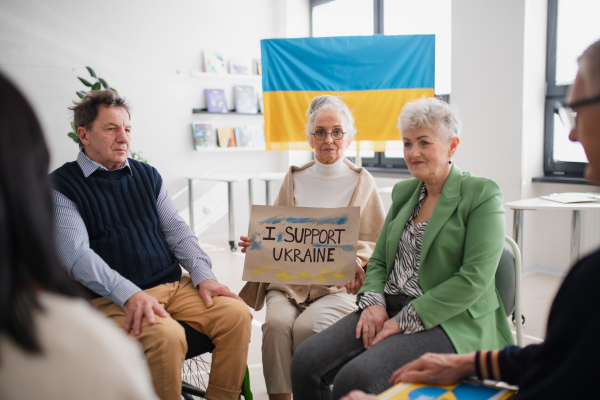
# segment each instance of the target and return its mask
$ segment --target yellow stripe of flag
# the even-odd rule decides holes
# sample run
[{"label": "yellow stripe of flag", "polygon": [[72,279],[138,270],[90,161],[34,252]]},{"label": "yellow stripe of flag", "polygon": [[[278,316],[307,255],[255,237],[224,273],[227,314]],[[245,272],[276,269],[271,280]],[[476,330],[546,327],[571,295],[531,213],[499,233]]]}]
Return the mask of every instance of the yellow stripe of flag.
[{"label": "yellow stripe of flag", "polygon": [[264,93],[266,142],[268,150],[309,149],[305,131],[308,118],[304,113],[299,113],[298,110],[307,110],[310,104],[311,99],[318,95],[327,94],[338,95],[348,104],[354,115],[357,133],[354,139],[371,141],[373,151],[385,151],[385,141],[396,141],[402,139],[396,127],[398,117],[402,108],[406,102],[423,97],[434,97],[434,88],[423,89],[391,89],[329,92],[323,91],[273,91]]}]

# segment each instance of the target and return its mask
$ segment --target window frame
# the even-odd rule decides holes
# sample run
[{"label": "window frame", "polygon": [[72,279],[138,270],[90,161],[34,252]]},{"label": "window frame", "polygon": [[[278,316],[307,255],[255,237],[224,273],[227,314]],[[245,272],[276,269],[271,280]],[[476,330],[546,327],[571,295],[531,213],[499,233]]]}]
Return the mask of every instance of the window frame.
[{"label": "window frame", "polygon": [[548,0],[547,50],[546,65],[546,88],[545,105],[544,128],[544,176],[549,177],[555,177],[559,176],[568,177],[579,178],[583,177],[587,163],[558,161],[554,159],[554,103],[564,101],[569,89],[569,85],[556,85],[556,64],[558,20],[558,0]]},{"label": "window frame", "polygon": [[[544,153],[543,168],[545,177],[583,178],[587,163],[577,162],[567,162],[555,160],[553,156],[554,144],[554,104],[558,101],[563,101],[567,94],[569,86],[555,84],[556,78],[556,60],[558,17],[558,0],[548,0],[547,48],[546,61],[546,87],[544,121]],[[385,152],[375,152],[374,157],[370,158],[361,158],[362,163],[367,169],[375,171],[404,172],[408,171],[406,163],[403,159],[385,157]],[[374,6],[374,34],[384,34],[384,0],[373,0]],[[310,0],[310,34],[313,35],[312,9],[316,6],[336,0]],[[440,95],[445,97],[449,103],[449,95]]]},{"label": "window frame", "polygon": [[[361,162],[362,166],[371,171],[376,172],[380,172],[385,171],[389,172],[408,173],[408,168],[404,158],[386,157],[384,152],[375,152],[373,157],[361,157]],[[373,12],[374,34],[383,34],[384,30],[384,0],[373,0]],[[314,7],[317,6],[328,3],[336,0],[310,0],[309,4],[310,8],[310,35],[313,36],[313,21],[312,16]]]},{"label": "window frame", "polygon": [[[361,165],[370,171],[375,172],[404,173],[409,173],[408,167],[404,158],[390,157],[386,157],[384,152],[375,152],[373,157],[361,157]],[[374,34],[384,34],[384,0],[373,0],[373,12]],[[310,14],[310,35],[313,36],[313,25],[312,12],[314,7],[320,5],[328,3],[336,0],[309,0]],[[445,94],[437,95],[434,96],[450,103],[450,94]]]}]

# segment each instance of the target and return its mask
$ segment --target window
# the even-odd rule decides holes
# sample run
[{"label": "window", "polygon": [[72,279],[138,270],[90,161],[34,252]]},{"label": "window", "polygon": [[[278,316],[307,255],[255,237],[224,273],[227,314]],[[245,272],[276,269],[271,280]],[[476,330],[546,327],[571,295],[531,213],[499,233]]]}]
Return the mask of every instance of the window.
[{"label": "window", "polygon": [[[312,37],[383,34],[392,35],[415,34],[436,34],[436,41],[435,92],[436,96],[448,101],[450,90],[450,68],[451,0],[310,0]],[[386,144],[386,152],[377,153],[364,148],[360,148],[361,164],[371,170],[386,171],[408,170],[403,157],[402,141],[391,141]],[[347,155],[353,158],[357,152],[348,150]]]},{"label": "window", "polygon": [[338,1],[318,2],[313,1],[313,3],[321,3],[312,6],[312,37],[318,37],[345,36],[361,36],[374,34],[373,15],[373,0],[336,0]]},{"label": "window", "polygon": [[588,46],[600,37],[600,29],[597,22],[597,16],[600,12],[600,3],[596,0],[549,0],[548,7],[547,73],[546,84],[544,159],[544,175],[551,176],[582,177],[587,161],[582,146],[578,143],[573,143],[568,140],[568,132],[554,113],[554,106],[556,102],[563,101],[567,94],[569,86],[573,83],[578,69],[577,58]]}]

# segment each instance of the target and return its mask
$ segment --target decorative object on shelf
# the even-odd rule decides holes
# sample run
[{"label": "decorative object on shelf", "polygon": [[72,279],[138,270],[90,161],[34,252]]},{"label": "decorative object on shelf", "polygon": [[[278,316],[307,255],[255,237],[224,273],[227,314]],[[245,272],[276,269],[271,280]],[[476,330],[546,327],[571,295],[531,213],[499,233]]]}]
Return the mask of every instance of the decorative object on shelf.
[{"label": "decorative object on shelf", "polygon": [[257,59],[253,59],[253,73],[257,75],[262,75],[262,68],[261,59],[259,58]]},{"label": "decorative object on shelf", "polygon": [[240,60],[230,60],[229,65],[230,69],[229,70],[230,74],[246,75],[250,74],[251,67],[249,62],[248,61]]},{"label": "decorative object on shelf", "polygon": [[235,85],[234,88],[236,112],[240,113],[249,114],[256,114],[257,112],[256,96],[255,95],[253,86],[243,85]]},{"label": "decorative object on shelf", "polygon": [[205,72],[210,73],[226,73],[225,62],[222,51],[208,50],[203,51],[204,67]]},{"label": "decorative object on shelf", "polygon": [[[204,142],[199,146],[196,145],[196,137],[194,137],[195,150],[202,151],[221,151],[225,149],[236,151],[265,150],[265,140],[264,127],[261,125],[255,125],[231,127],[216,127],[211,124],[213,136],[212,144]],[[200,131],[204,129],[203,125],[208,125],[212,123],[206,121],[192,122],[192,128]]]},{"label": "decorative object on shelf", "polygon": [[205,94],[207,107],[207,111],[213,113],[227,113],[228,111],[225,97],[225,93],[224,89],[205,89]]},{"label": "decorative object on shelf", "polygon": [[190,70],[190,76],[194,78],[198,78],[209,79],[214,85],[214,82],[219,81],[223,82],[236,80],[237,81],[262,83],[262,76],[253,74],[242,75],[238,74],[228,73],[222,73],[218,74],[214,73],[209,73],[199,70]]},{"label": "decorative object on shelf", "polygon": [[262,91],[260,91],[257,93],[258,105],[258,110],[260,114],[264,113],[264,108],[263,95]]},{"label": "decorative object on shelf", "polygon": [[[86,65],[86,68],[91,77],[95,80],[93,83],[81,77],[77,77],[81,83],[82,83],[91,90],[88,91],[94,91],[104,89],[110,89],[117,93],[117,90],[109,86],[106,80],[100,78],[92,68]],[[135,152],[130,149],[130,158],[145,163],[149,162],[143,157],[141,152]],[[75,127],[73,121],[70,122],[71,127],[71,131],[67,134],[74,142],[78,144],[78,138]],[[76,92],[76,94],[81,100],[89,92],[81,90]]]},{"label": "decorative object on shelf", "polygon": [[246,126],[246,132],[249,138],[249,143],[252,148],[258,148],[265,149],[265,135],[264,128],[261,124],[256,126]]},{"label": "decorative object on shelf", "polygon": [[234,133],[236,145],[239,148],[250,147],[250,139],[246,129],[246,127],[234,127]]},{"label": "decorative object on shelf", "polygon": [[229,110],[226,112],[222,113],[218,113],[210,112],[205,108],[193,108],[192,111],[193,114],[224,114],[237,115],[244,116],[251,115],[262,116],[263,114],[258,112],[254,113],[247,114],[245,113],[239,113],[234,110]]},{"label": "decorative object on shelf", "polygon": [[235,137],[233,128],[229,127],[218,127],[217,130],[218,141],[219,147],[236,147]]},{"label": "decorative object on shelf", "polygon": [[217,136],[213,126],[211,122],[205,121],[198,121],[192,123],[193,142],[195,150],[203,148],[217,148]]}]

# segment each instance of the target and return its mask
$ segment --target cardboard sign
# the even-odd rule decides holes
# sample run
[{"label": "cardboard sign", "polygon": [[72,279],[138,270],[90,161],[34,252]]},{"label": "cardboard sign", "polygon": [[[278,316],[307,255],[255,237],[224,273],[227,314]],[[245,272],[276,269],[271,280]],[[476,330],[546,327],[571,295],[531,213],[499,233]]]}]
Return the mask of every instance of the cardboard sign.
[{"label": "cardboard sign", "polygon": [[295,284],[315,284],[328,285],[343,284],[354,279],[360,215],[358,207],[332,208],[283,207],[253,205],[248,229],[251,245],[247,249],[242,280],[246,281]]}]

